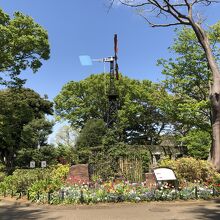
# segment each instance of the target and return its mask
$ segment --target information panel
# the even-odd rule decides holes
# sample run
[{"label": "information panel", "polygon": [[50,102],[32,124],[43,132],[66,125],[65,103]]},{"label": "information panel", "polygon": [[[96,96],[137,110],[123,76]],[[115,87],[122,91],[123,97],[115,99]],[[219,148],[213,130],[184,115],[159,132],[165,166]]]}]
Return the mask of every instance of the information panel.
[{"label": "information panel", "polygon": [[31,161],[30,164],[30,168],[35,168],[35,161]]},{"label": "information panel", "polygon": [[46,161],[41,161],[41,167],[44,168],[47,166]]},{"label": "information panel", "polygon": [[166,168],[156,168],[155,170],[154,168],[154,173],[157,180],[158,181],[172,180],[176,180],[176,177],[172,169]]}]

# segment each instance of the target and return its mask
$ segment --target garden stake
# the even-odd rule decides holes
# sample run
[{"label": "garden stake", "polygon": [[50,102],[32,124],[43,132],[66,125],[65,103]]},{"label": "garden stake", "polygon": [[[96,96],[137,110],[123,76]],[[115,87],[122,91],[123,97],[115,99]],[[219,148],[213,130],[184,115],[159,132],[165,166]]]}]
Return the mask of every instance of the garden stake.
[{"label": "garden stake", "polygon": [[40,196],[39,191],[37,194],[37,200],[39,200]]},{"label": "garden stake", "polygon": [[4,197],[6,197],[6,189],[4,192]]},{"label": "garden stake", "polygon": [[11,192],[11,199],[13,196],[13,189]]}]

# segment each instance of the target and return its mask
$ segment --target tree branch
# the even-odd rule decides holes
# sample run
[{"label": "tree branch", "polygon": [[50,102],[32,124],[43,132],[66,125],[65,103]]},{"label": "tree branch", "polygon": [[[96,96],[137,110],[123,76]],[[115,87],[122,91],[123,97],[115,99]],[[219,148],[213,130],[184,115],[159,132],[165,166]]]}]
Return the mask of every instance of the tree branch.
[{"label": "tree branch", "polygon": [[[141,7],[146,5],[150,5],[151,3],[150,2],[146,2],[138,4],[132,4],[126,3],[122,0],[118,0],[121,4],[129,7]],[[113,1],[114,3],[114,0]]]},{"label": "tree branch", "polygon": [[151,27],[167,27],[179,25],[182,25],[182,23],[178,22],[174,23],[162,24],[155,24],[149,21],[145,16],[141,15],[140,16],[144,18]]}]

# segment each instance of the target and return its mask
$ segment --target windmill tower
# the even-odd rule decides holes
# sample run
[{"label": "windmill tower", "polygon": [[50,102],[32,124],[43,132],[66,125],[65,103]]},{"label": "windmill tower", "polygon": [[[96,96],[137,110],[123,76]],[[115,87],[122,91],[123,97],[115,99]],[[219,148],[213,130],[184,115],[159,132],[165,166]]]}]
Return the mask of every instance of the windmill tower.
[{"label": "windmill tower", "polygon": [[118,60],[117,54],[118,50],[117,43],[117,34],[115,34],[114,37],[114,56],[109,58],[110,66],[109,80],[108,99],[109,102],[108,105],[107,125],[108,127],[112,127],[115,122],[116,124],[117,119],[118,103],[118,93],[115,86],[115,81],[118,80],[118,69],[117,58]]},{"label": "windmill tower", "polygon": [[119,79],[118,68],[118,62],[117,64],[118,56],[117,57],[118,49],[118,45],[117,34],[115,34],[114,37],[114,56],[109,57],[105,58],[97,59],[91,59],[89,56],[85,55],[79,57],[82,65],[92,65],[92,61],[107,63],[107,61],[110,65],[109,80],[109,86],[107,94],[108,98],[108,104],[107,121],[107,125],[108,127],[112,127],[115,122],[116,124],[117,119],[118,103],[118,98],[119,96],[117,90],[115,86],[115,81]]}]

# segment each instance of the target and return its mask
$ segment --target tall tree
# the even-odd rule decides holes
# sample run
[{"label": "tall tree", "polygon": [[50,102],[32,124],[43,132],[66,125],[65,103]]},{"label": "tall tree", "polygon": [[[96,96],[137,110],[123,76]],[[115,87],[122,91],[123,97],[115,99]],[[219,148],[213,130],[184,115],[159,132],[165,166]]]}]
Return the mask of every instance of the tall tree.
[{"label": "tall tree", "polygon": [[[211,4],[219,1],[213,0],[182,0],[178,1],[162,0],[144,0],[140,1],[130,0],[118,0],[123,4],[127,6],[138,8],[141,15],[152,27],[167,27],[180,25],[184,25],[188,26],[192,28],[196,36],[198,41],[203,49],[212,75],[212,82],[210,85],[210,96],[212,111],[212,145],[210,153],[211,155],[211,160],[216,169],[220,171],[220,73],[219,68],[214,56],[207,33],[202,25],[202,21],[196,10],[201,5],[209,6]],[[157,24],[149,20],[145,13],[149,12],[157,18],[160,18],[164,16],[171,18],[166,20],[167,23]]]},{"label": "tall tree", "polygon": [[[170,105],[168,109],[164,109],[168,112],[172,119],[173,124],[179,125],[181,126],[188,125],[189,129],[192,127],[201,129],[201,130],[209,132],[211,131],[211,124],[212,122],[210,100],[208,99],[209,91],[209,86],[206,81],[210,81],[211,73],[207,64],[204,52],[200,46],[192,29],[184,28],[177,31],[177,35],[172,46],[170,47],[170,51],[175,53],[175,59],[170,58],[169,60],[161,59],[157,63],[163,67],[162,73],[166,76],[164,83],[165,86],[173,95],[169,101],[176,104],[174,105]],[[218,40],[218,34],[214,28],[220,24],[218,23],[209,29],[209,36],[212,43],[213,52],[215,52],[216,59],[219,60],[220,52],[218,48],[214,45]]]},{"label": "tall tree", "polygon": [[[163,129],[166,123],[162,114],[154,103],[154,96],[160,92],[159,86],[147,80],[140,81],[121,76],[119,81],[116,82],[116,88],[119,94],[118,107],[118,118],[117,129],[118,135],[121,141],[132,142],[140,140],[138,137],[143,137],[148,138],[151,143],[156,142],[160,133]],[[65,85],[60,93],[55,99],[55,107],[58,120],[63,118],[67,120],[77,129],[81,129],[89,119],[102,119],[107,122],[108,103],[107,94],[106,92],[108,87],[108,75],[102,74],[98,74],[96,75],[92,75],[84,80],[77,82],[71,81]]]},{"label": "tall tree", "polygon": [[42,64],[42,60],[46,60],[49,58],[50,50],[48,40],[48,35],[46,31],[30,17],[25,15],[20,12],[15,12],[13,18],[12,18],[7,14],[0,9],[0,73],[1,71],[0,80],[0,84],[8,86],[22,86],[26,80],[19,79],[19,74],[24,70],[28,68],[35,72],[40,68]]},{"label": "tall tree", "polygon": [[6,164],[9,173],[13,168],[14,156],[19,149],[24,148],[37,148],[39,144],[45,145],[46,136],[51,132],[52,127],[52,123],[46,120],[45,114],[52,114],[53,110],[52,108],[53,104],[49,101],[43,98],[41,98],[39,94],[30,89],[26,89],[22,88],[18,89],[16,88],[10,89],[0,90],[0,153],[0,158],[2,162]]},{"label": "tall tree", "polygon": [[[173,131],[180,139],[182,141],[191,149],[189,151],[190,155],[202,158],[207,158],[207,149],[211,149],[208,143],[211,143],[211,125],[212,121],[210,101],[208,97],[209,93],[209,86],[206,81],[210,81],[211,73],[208,67],[204,51],[199,44],[192,29],[184,27],[180,30],[176,30],[177,35],[170,49],[170,52],[175,53],[175,58],[161,59],[157,63],[163,67],[162,73],[167,77],[163,82],[166,88],[173,95],[168,102],[174,103],[167,108],[164,106],[163,99],[159,101],[160,108],[164,110],[171,119],[173,127]],[[219,40],[220,35],[218,31],[219,22],[208,29],[208,34],[216,60],[219,60],[220,55],[220,51],[216,44]],[[196,138],[193,140],[193,135]]]}]

